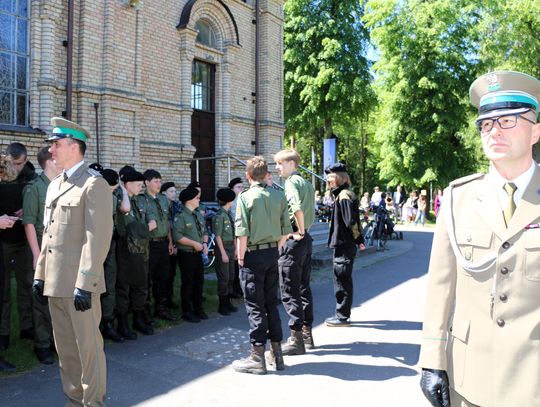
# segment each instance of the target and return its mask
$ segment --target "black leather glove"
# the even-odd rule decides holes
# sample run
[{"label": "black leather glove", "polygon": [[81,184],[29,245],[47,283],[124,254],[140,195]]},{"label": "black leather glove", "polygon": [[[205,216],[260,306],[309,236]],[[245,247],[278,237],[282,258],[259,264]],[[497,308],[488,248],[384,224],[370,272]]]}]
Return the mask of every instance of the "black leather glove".
[{"label": "black leather glove", "polygon": [[422,372],[420,386],[425,396],[433,407],[450,407],[450,394],[448,377],[446,371],[433,369],[423,369]]},{"label": "black leather glove", "polygon": [[36,279],[35,279],[32,284],[32,291],[33,297],[39,304],[43,305],[47,305],[48,301],[47,299],[48,298],[43,295],[44,287],[44,280]]},{"label": "black leather glove", "polygon": [[92,304],[91,303],[91,292],[77,288],[75,288],[74,293],[74,305],[76,310],[78,311],[82,311],[83,312],[91,308]]}]

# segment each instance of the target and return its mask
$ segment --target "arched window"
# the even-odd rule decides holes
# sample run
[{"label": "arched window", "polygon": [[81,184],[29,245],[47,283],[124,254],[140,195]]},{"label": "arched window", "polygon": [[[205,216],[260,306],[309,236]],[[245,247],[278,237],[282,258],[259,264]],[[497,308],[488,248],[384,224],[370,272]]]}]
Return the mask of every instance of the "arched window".
[{"label": "arched window", "polygon": [[28,95],[29,47],[29,25],[28,0],[14,0],[6,1],[0,0],[0,124],[28,126]]},{"label": "arched window", "polygon": [[216,48],[217,44],[216,36],[214,31],[210,25],[206,21],[200,20],[196,23],[195,27],[198,32],[197,36],[196,41],[204,45],[211,47]]}]

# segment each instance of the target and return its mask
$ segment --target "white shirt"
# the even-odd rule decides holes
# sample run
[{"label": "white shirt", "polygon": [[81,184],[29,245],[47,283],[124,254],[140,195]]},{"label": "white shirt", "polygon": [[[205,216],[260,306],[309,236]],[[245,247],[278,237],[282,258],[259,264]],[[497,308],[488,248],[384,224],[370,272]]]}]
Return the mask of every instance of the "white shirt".
[{"label": "white shirt", "polygon": [[500,204],[502,210],[506,207],[508,200],[508,195],[504,188],[504,184],[509,183],[514,183],[518,189],[514,193],[513,198],[517,208],[517,206],[532,178],[537,164],[533,159],[531,165],[527,171],[512,180],[508,180],[500,175],[493,165],[491,165],[488,175],[488,180],[494,187],[498,195]]},{"label": "white shirt", "polygon": [[84,163],[84,160],[81,161],[73,166],[69,169],[68,170],[64,170],[64,173],[66,173],[68,178],[72,176],[77,169],[81,167]]}]

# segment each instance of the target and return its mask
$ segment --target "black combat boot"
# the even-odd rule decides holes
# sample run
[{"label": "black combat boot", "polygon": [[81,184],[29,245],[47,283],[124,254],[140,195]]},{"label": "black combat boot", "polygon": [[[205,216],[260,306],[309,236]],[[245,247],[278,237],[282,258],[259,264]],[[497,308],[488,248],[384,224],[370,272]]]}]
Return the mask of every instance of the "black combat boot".
[{"label": "black combat boot", "polygon": [[271,342],[271,349],[265,352],[265,356],[266,362],[269,366],[274,366],[276,370],[284,370],[285,366],[283,356],[282,350],[280,342]]},{"label": "black combat boot", "polygon": [[168,308],[166,304],[166,300],[161,301],[155,305],[155,309],[154,316],[161,319],[171,321],[176,321],[176,317]]},{"label": "black combat boot", "polygon": [[146,323],[144,315],[144,310],[138,310],[134,312],[133,325],[133,329],[145,335],[153,335],[154,331],[152,327]]},{"label": "black combat boot", "polygon": [[128,322],[128,318],[127,314],[120,314],[122,315],[118,315],[118,318],[117,333],[127,340],[133,340],[137,339],[137,334],[130,329]]},{"label": "black combat boot", "polygon": [[258,346],[252,344],[250,354],[247,358],[237,360],[232,363],[232,366],[235,371],[243,373],[262,374],[266,374],[267,372],[264,354],[264,345]]},{"label": "black combat boot", "polygon": [[238,309],[232,302],[231,297],[230,295],[226,297],[226,303],[228,308],[230,312],[237,312],[238,310]]},{"label": "black combat boot", "polygon": [[312,333],[312,327],[307,325],[303,325],[302,330],[303,337],[304,343],[306,349],[313,349],[316,347],[315,346]]},{"label": "black combat boot", "polygon": [[231,314],[227,303],[228,298],[225,296],[219,296],[219,300],[218,313],[226,316]]},{"label": "black combat boot", "polygon": [[291,335],[288,339],[286,343],[282,346],[282,350],[283,354],[288,356],[293,355],[300,355],[305,354],[305,347],[303,338],[303,334],[302,330],[294,331],[296,330],[291,330]]},{"label": "black combat boot", "polygon": [[102,325],[102,329],[101,331],[104,338],[112,340],[114,342],[119,343],[123,343],[124,341],[124,337],[118,333],[116,329],[114,327],[112,320],[103,320]]}]

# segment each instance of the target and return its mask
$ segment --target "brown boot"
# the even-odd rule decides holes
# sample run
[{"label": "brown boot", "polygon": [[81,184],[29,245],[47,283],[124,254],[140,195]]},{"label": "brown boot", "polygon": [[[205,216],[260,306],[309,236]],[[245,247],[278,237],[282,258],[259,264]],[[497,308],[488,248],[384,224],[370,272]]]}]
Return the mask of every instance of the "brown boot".
[{"label": "brown boot", "polygon": [[303,338],[303,334],[302,330],[296,331],[291,329],[291,335],[288,339],[286,343],[282,346],[282,350],[283,354],[288,356],[293,355],[301,355],[305,354],[305,347]]},{"label": "brown boot", "polygon": [[232,363],[232,366],[235,371],[243,373],[262,374],[266,374],[267,372],[265,360],[264,355],[264,346],[257,346],[252,344],[250,354],[247,358],[237,360]]},{"label": "brown boot", "polygon": [[283,358],[283,355],[280,342],[271,342],[271,350],[265,352],[266,363],[271,366],[275,366],[275,370],[284,370],[285,366]]},{"label": "brown boot", "polygon": [[313,339],[312,331],[312,327],[307,325],[303,325],[302,330],[303,337],[305,348],[310,349],[314,349],[315,347]]}]

